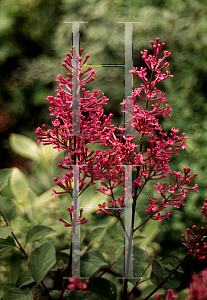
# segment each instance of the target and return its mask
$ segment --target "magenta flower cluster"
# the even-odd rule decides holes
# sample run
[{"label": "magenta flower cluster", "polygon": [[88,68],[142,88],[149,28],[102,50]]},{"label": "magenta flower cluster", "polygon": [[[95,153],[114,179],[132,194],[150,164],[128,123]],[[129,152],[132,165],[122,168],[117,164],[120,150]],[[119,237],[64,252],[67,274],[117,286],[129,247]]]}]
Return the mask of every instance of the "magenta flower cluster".
[{"label": "magenta flower cluster", "polygon": [[155,297],[157,300],[172,300],[178,298],[178,295],[174,293],[175,292],[171,289],[168,289],[166,296],[165,293],[161,294],[161,293],[156,294]]},{"label": "magenta flower cluster", "polygon": [[[206,235],[206,231],[204,227],[201,227],[199,234],[196,229],[196,225],[193,225],[192,227],[193,231],[189,228],[186,229],[187,237],[187,241],[184,234],[181,235],[184,241],[184,242],[188,249],[190,254],[193,255],[195,255],[198,259],[199,260],[205,260],[207,256],[207,243],[202,241]],[[205,216],[203,217],[207,218],[207,198],[204,200],[206,201],[203,207],[201,207],[201,213]],[[195,251],[193,250],[196,246],[197,249]]]},{"label": "magenta flower cluster", "polygon": [[86,296],[87,299],[87,297],[90,293],[91,292],[87,291],[89,280],[86,280],[86,281],[82,283],[83,282],[79,279],[73,278],[69,278],[69,281],[70,283],[67,287],[70,292],[74,290],[82,290],[85,292]]},{"label": "magenta flower cluster", "polygon": [[[131,73],[139,77],[143,82],[140,88],[136,88],[132,94],[133,98],[131,112],[131,127],[138,133],[138,137],[134,135],[124,135],[125,128],[115,126],[111,124],[113,114],[105,115],[102,106],[107,104],[108,99],[103,94],[98,100],[99,90],[87,91],[81,87],[94,79],[95,71],[90,67],[84,71],[80,71],[89,57],[88,54],[82,64],[82,57],[72,55],[68,53],[63,65],[69,73],[67,79],[58,74],[59,86],[57,90],[57,97],[49,96],[47,98],[51,105],[50,110],[55,119],[53,123],[54,129],[47,129],[46,125],[42,125],[43,130],[39,127],[36,132],[38,136],[38,143],[43,142],[44,146],[51,143],[55,149],[68,151],[60,166],[65,169],[66,173],[60,179],[54,178],[56,184],[62,188],[62,192],[55,191],[53,195],[67,193],[72,195],[73,167],[74,163],[79,166],[80,181],[80,195],[89,186],[99,181],[101,185],[97,190],[111,197],[108,208],[105,203],[99,205],[98,212],[104,212],[108,214],[116,214],[116,210],[110,210],[110,208],[124,207],[126,201],[121,193],[118,199],[114,199],[114,189],[120,185],[125,186],[125,178],[124,165],[131,165],[133,170],[141,165],[137,178],[133,180],[132,186],[140,186],[136,198],[149,180],[154,180],[159,199],[149,197],[149,205],[145,208],[151,218],[160,222],[165,217],[169,218],[170,214],[167,206],[173,206],[178,209],[184,202],[189,189],[197,190],[197,184],[193,187],[188,187],[189,181],[198,174],[190,175],[190,168],[184,168],[184,174],[180,171],[171,171],[169,163],[173,154],[178,155],[178,148],[186,149],[184,142],[187,138],[184,133],[180,136],[178,135],[179,129],[172,128],[170,133],[164,132],[157,116],[170,117],[171,108],[168,104],[162,105],[167,101],[166,96],[155,87],[157,83],[173,76],[169,71],[163,72],[164,68],[169,66],[168,61],[161,65],[165,59],[172,54],[168,51],[164,51],[164,57],[157,59],[165,43],[159,44],[159,37],[154,45],[152,41],[153,55],[148,55],[148,51],[141,52],[144,60],[151,73],[150,79],[147,78],[147,68],[133,68]],[[72,131],[72,108],[73,102],[72,85],[73,73],[69,68],[73,69],[72,59],[79,60],[79,86],[77,90],[81,90],[80,105],[80,134],[75,140]],[[87,144],[96,143],[107,146],[109,150],[88,150]],[[144,136],[149,144],[145,152],[141,149]],[[138,104],[140,98],[145,101],[145,109]],[[121,104],[126,106],[121,112],[128,112],[125,99]],[[91,73],[84,79],[80,80],[87,72]],[[121,137],[116,136],[117,131]],[[134,142],[139,138],[139,143]],[[170,181],[166,180],[168,175]],[[83,48],[79,53],[82,54]]]},{"label": "magenta flower cluster", "polygon": [[[157,83],[172,77],[169,71],[163,72],[170,64],[164,61],[172,54],[165,50],[162,58],[158,58],[165,44],[159,44],[159,38],[156,38],[156,44],[152,41],[152,55],[148,55],[148,49],[141,52],[146,68],[134,68],[130,72],[142,80],[143,84],[132,92],[131,101],[125,99],[120,104],[124,106],[122,112],[130,115],[130,120],[126,122],[125,127],[115,127],[112,123],[113,114],[105,115],[103,107],[110,100],[103,94],[98,98],[100,91],[95,89],[91,92],[82,87],[94,80],[95,71],[89,66],[85,71],[81,71],[89,57],[88,53],[83,61],[81,56],[83,48],[77,56],[74,48],[68,53],[63,65],[68,72],[65,79],[60,74],[56,80],[59,84],[56,97],[48,96],[47,100],[50,104],[50,115],[56,117],[52,123],[54,129],[48,129],[45,124],[37,128],[38,142],[47,145],[51,144],[54,149],[66,151],[62,163],[57,164],[65,170],[65,174],[54,178],[56,185],[62,188],[62,192],[53,191],[53,195],[68,193],[73,197],[74,166],[78,167],[79,177],[79,196],[90,186],[99,183],[98,191],[109,197],[109,202],[97,203],[97,213],[104,213],[118,217],[124,228],[120,215],[128,199],[128,195],[120,192],[119,196],[115,197],[116,188],[122,186],[126,192],[128,187],[125,179],[129,176],[125,170],[126,165],[130,165],[132,170],[136,169],[136,178],[132,179],[133,197],[133,202],[136,206],[136,201],[148,182],[152,180],[158,197],[148,197],[149,204],[144,208],[149,216],[139,227],[151,219],[161,222],[165,218],[170,218],[169,207],[179,208],[185,205],[185,198],[190,190],[197,192],[198,185],[189,186],[191,181],[197,174],[190,175],[191,168],[186,167],[181,171],[172,171],[169,164],[173,155],[179,156],[178,150],[186,148],[185,142],[186,138],[185,133],[179,134],[179,129],[173,127],[170,132],[164,132],[160,122],[160,117],[171,117],[172,108],[167,103],[166,95],[156,88]],[[187,239],[182,235],[189,252],[186,256],[190,254],[196,255],[200,259],[205,259],[207,255],[207,243],[200,244],[202,238],[206,232],[203,227],[198,234],[194,224],[193,229],[187,228]],[[70,279],[69,290],[81,289],[87,292],[87,280],[83,285],[79,279]],[[168,290],[166,295],[155,295],[158,300],[171,300],[178,297],[172,290]],[[71,227],[73,223],[73,203],[68,209],[71,222],[65,221],[60,216],[59,221],[63,222],[66,227]],[[78,134],[74,134],[74,127],[77,114],[78,115],[80,128]],[[105,145],[104,150],[100,147],[96,150],[89,150],[89,144]],[[79,225],[88,221],[82,217],[83,211],[80,209]],[[207,203],[200,210],[207,219]],[[79,108],[74,111],[73,106],[78,97]],[[126,134],[127,124],[135,134]],[[74,85],[74,78],[78,84]],[[134,233],[137,229],[132,228]]]},{"label": "magenta flower cluster", "polygon": [[207,269],[205,269],[198,274],[196,274],[192,275],[191,282],[189,286],[189,296],[184,300],[206,300],[207,298]]}]

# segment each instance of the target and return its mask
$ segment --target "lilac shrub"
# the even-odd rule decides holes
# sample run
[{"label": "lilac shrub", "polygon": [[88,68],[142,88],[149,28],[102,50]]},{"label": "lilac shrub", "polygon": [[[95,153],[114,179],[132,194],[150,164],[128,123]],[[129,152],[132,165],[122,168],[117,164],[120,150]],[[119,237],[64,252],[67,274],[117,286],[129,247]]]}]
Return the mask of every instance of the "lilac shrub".
[{"label": "lilac shrub", "polygon": [[[189,187],[190,182],[197,174],[190,175],[191,168],[186,167],[181,171],[172,171],[169,164],[173,155],[179,156],[178,150],[186,148],[185,142],[187,138],[184,133],[178,136],[179,130],[173,127],[170,133],[163,131],[159,117],[171,117],[172,110],[167,103],[166,96],[156,87],[159,82],[173,77],[169,71],[163,72],[169,65],[165,60],[172,54],[164,49],[164,57],[157,59],[165,44],[159,44],[159,38],[155,38],[157,43],[151,42],[153,55],[148,55],[148,49],[140,53],[147,67],[135,68],[130,72],[143,81],[142,85],[133,91],[130,105],[124,100],[120,105],[124,105],[123,113],[127,113],[131,110],[131,120],[127,124],[139,135],[125,134],[125,128],[112,125],[112,114],[105,115],[102,106],[107,104],[108,99],[103,94],[98,100],[99,90],[87,91],[83,86],[94,80],[95,71],[90,67],[83,72],[82,68],[89,57],[88,53],[82,63],[82,57],[75,55],[75,51],[71,50],[72,55],[68,54],[62,65],[66,68],[68,77],[64,79],[60,74],[56,81],[60,83],[57,92],[57,97],[49,96],[47,98],[51,105],[50,110],[55,119],[53,123],[54,129],[47,129],[46,125],[42,125],[43,130],[39,127],[36,132],[38,136],[38,143],[42,142],[45,145],[51,144],[55,149],[67,151],[63,162],[58,165],[67,171],[60,179],[54,177],[55,183],[62,189],[61,193],[54,190],[54,195],[66,193],[73,195],[73,164],[79,165],[80,183],[79,187],[80,195],[91,185],[100,182],[100,186],[97,190],[110,198],[108,206],[105,202],[100,204],[97,212],[116,216],[125,228],[121,218],[121,208],[124,208],[127,201],[122,192],[118,198],[114,196],[116,188],[121,185],[126,189],[125,180],[124,165],[129,165],[136,170],[136,178],[132,181],[133,191],[132,228],[133,233],[151,219],[160,222],[166,218],[170,219],[169,207],[172,206],[177,209],[185,205],[186,196],[191,189],[197,192],[197,183],[193,187]],[[155,198],[149,197],[149,204],[145,209],[149,216],[138,227],[134,229],[135,210],[139,196],[149,181],[153,181],[158,196]],[[72,109],[74,99],[72,82],[74,69],[72,61],[73,59],[80,68],[75,70],[79,76],[79,86],[75,92],[81,91],[79,102],[80,135],[73,135],[73,128],[72,119],[75,113]],[[89,150],[87,144],[94,143],[107,146],[107,150]],[[71,225],[60,217],[59,220],[63,222],[66,227],[71,226],[73,221],[72,216],[73,207],[67,209],[70,213]],[[127,279],[125,279],[123,290],[123,299],[127,298]],[[88,222],[84,217],[81,221],[82,210],[78,220],[78,225]],[[145,151],[143,149],[143,143],[144,139],[149,143]],[[145,109],[140,105],[140,101],[145,102]],[[189,244],[189,253],[194,254],[192,248]],[[87,77],[82,79],[86,73],[90,73]],[[84,52],[81,47],[80,55]],[[88,112],[88,117],[84,114]]]}]

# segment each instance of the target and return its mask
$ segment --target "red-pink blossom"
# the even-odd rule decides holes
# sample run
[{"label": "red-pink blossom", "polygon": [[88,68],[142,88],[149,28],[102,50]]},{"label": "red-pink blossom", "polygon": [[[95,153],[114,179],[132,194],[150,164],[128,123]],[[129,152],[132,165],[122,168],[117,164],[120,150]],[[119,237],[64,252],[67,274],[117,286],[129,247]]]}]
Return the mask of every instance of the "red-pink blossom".
[{"label": "red-pink blossom", "polygon": [[172,300],[178,298],[178,295],[174,293],[175,292],[171,289],[168,289],[167,294],[163,293],[164,294],[159,293],[155,295],[155,298],[158,300]]},{"label": "red-pink blossom", "polygon": [[[71,227],[73,223],[73,214],[72,216],[73,210],[73,204],[72,207],[67,209],[68,212],[69,210],[70,215],[71,223],[69,223],[65,221],[64,221],[60,216],[59,221],[63,222],[65,227]],[[81,219],[82,214],[83,210],[84,209],[80,209],[79,221],[78,224],[80,225],[87,222],[87,219],[83,218]]]},{"label": "red-pink blossom", "polygon": [[193,274],[191,280],[188,290],[189,290],[189,296],[184,300],[206,300],[207,298],[207,269],[205,269],[198,274]]},{"label": "red-pink blossom", "polygon": [[86,297],[90,294],[90,293],[91,292],[87,291],[89,280],[86,280],[86,281],[82,283],[83,282],[79,279],[73,278],[69,278],[69,280],[70,284],[66,287],[68,288],[70,292],[74,290],[81,290],[85,291]]},{"label": "red-pink blossom", "polygon": [[[193,225],[192,227],[193,231],[192,232],[190,228],[187,228],[186,233],[187,231],[187,241],[184,234],[181,235],[186,245],[189,250],[189,253],[196,256],[199,259],[197,260],[202,260],[206,259],[207,255],[207,243],[202,241],[202,238],[205,236],[206,232],[206,231],[203,226],[198,234],[196,228],[196,225]],[[194,250],[195,246],[198,249]],[[192,235],[192,239],[191,237]]]}]

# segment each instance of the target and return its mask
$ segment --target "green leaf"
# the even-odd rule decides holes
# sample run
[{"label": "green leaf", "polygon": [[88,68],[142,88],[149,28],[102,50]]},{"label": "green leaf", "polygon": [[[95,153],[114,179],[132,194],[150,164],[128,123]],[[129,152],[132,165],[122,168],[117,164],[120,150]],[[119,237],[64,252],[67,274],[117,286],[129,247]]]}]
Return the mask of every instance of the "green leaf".
[{"label": "green leaf", "polygon": [[18,280],[17,278],[16,287],[19,288],[20,288],[33,282],[34,282],[34,280],[30,272],[29,271],[25,271],[20,274]]},{"label": "green leaf", "polygon": [[138,255],[142,261],[144,261],[148,252],[146,251],[145,251],[139,247],[137,246],[133,246],[133,255]]},{"label": "green leaf", "polygon": [[133,277],[139,277],[141,275],[141,271],[142,261],[140,257],[140,256],[133,254]]},{"label": "green leaf", "polygon": [[16,206],[11,199],[8,198],[1,195],[0,196],[0,209],[4,216],[9,222],[13,216],[16,209]]},{"label": "green leaf", "polygon": [[80,270],[83,276],[81,277],[90,277],[98,270],[102,267],[106,267],[108,265],[105,261],[103,256],[100,252],[92,250],[87,252],[81,257],[80,262]]},{"label": "green leaf", "polygon": [[133,243],[134,245],[140,243],[144,238],[145,240],[145,237],[140,235],[140,236],[133,237]]},{"label": "green leaf", "polygon": [[1,299],[4,300],[33,300],[33,298],[32,291],[28,289],[24,290],[24,291],[20,289],[16,288],[12,288],[12,289],[7,290],[4,295],[3,295]]},{"label": "green leaf", "polygon": [[82,228],[80,225],[79,229],[80,227],[80,246],[82,244],[84,239],[86,235],[86,233]]},{"label": "green leaf", "polygon": [[162,260],[162,257],[161,256],[157,256],[156,259],[158,262]]},{"label": "green leaf", "polygon": [[0,226],[0,238],[5,239],[7,238],[12,231],[12,228],[9,226]]},{"label": "green leaf", "polygon": [[160,284],[161,280],[162,282],[163,275],[163,271],[162,267],[160,263],[154,259],[153,258],[152,269],[153,273],[158,280]]},{"label": "green leaf", "polygon": [[[168,258],[166,259],[165,259],[161,262],[164,267],[170,271],[172,271],[172,269],[173,269],[179,264],[179,260],[175,258]],[[179,269],[178,267],[177,272],[184,273],[184,272],[181,266],[179,266]]]},{"label": "green leaf", "polygon": [[41,205],[45,205],[48,201],[49,202],[54,199],[54,196],[51,196],[52,192],[53,194],[53,190],[54,188],[57,192],[61,191],[61,188],[58,186],[54,186],[48,190],[40,195],[36,201],[32,204],[32,206],[37,207],[39,208]]},{"label": "green leaf", "polygon": [[[82,250],[79,251],[75,249],[74,252],[79,255],[82,256],[86,251],[88,247],[89,246],[84,246]],[[67,250],[62,250],[61,252],[66,254],[70,254],[70,249],[65,249]]]},{"label": "green leaf", "polygon": [[22,156],[32,160],[38,162],[41,160],[41,152],[37,144],[31,139],[25,136],[18,134],[13,133],[11,134],[10,135],[9,140],[11,148],[18,154]]},{"label": "green leaf", "polygon": [[14,283],[3,283],[4,287],[3,285],[3,291],[5,292],[10,289],[13,288],[17,287],[16,286],[16,284]]},{"label": "green leaf", "polygon": [[27,198],[29,190],[29,185],[26,177],[23,173],[22,171],[21,171],[17,168],[13,168],[13,173],[12,171],[10,183],[12,191],[16,199],[21,200],[19,201],[23,202],[27,201]]},{"label": "green leaf", "polygon": [[36,202],[35,201],[39,200],[38,199],[38,195],[32,190],[30,188],[28,194],[27,198],[28,202],[32,204]]},{"label": "green leaf", "polygon": [[53,246],[52,240],[48,242],[43,244],[35,248],[31,253],[29,257],[28,264],[29,271],[30,271],[33,277],[36,282],[40,282],[44,277],[50,269],[56,262],[56,258],[54,244]]},{"label": "green leaf", "polygon": [[123,251],[123,245],[122,247],[118,247],[115,253],[115,256],[117,260],[121,255]]},{"label": "green leaf", "polygon": [[9,273],[11,282],[16,282],[20,274],[21,270],[22,254],[21,255],[20,251],[13,251],[10,256],[10,260],[9,258],[10,264],[10,271]]},{"label": "green leaf", "polygon": [[124,277],[124,272],[125,268],[124,263],[125,265],[125,260],[124,256],[120,256],[120,258],[119,256],[116,262],[115,266],[119,271],[122,277]]},{"label": "green leaf", "polygon": [[162,287],[167,290],[168,289],[175,289],[179,287],[180,285],[180,279],[182,275],[181,273],[176,273],[178,274],[173,275],[166,281]]},{"label": "green leaf", "polygon": [[58,300],[60,296],[60,291],[56,290],[52,290],[54,291],[50,292],[50,296],[51,296],[53,300]]},{"label": "green leaf", "polygon": [[12,172],[12,168],[10,169],[4,169],[0,170],[0,191],[6,186],[7,186],[9,182],[9,178]]},{"label": "green leaf", "polygon": [[97,242],[101,241],[107,230],[107,227],[97,227],[99,228],[95,228],[90,234],[90,243]]},{"label": "green leaf", "polygon": [[7,239],[1,239],[0,242],[0,255],[3,255],[11,251],[15,247],[15,243],[13,238],[9,236]]},{"label": "green leaf", "polygon": [[46,162],[50,162],[57,158],[58,156],[64,152],[62,149],[59,151],[56,149],[54,149],[52,145],[43,145],[42,143],[40,144],[39,145],[39,149],[40,147],[42,157]]},{"label": "green leaf", "polygon": [[[163,288],[166,289],[170,289],[168,288],[175,289],[180,286],[180,279],[182,275],[183,272],[181,267],[179,267],[179,270],[174,272],[168,280],[164,283]],[[168,258],[164,260],[159,263],[163,266],[163,278],[167,277],[172,270],[174,268],[178,265],[179,261],[175,258]],[[157,279],[153,278],[149,279],[156,285],[159,283]]]},{"label": "green leaf", "polygon": [[38,240],[42,237],[52,233],[56,231],[49,227],[42,225],[37,225],[31,228],[30,229],[27,233],[26,238],[26,243],[31,242]]},{"label": "green leaf", "polygon": [[86,295],[84,291],[80,290],[74,290],[70,292],[66,299],[67,300],[86,300]]},{"label": "green leaf", "polygon": [[[162,287],[167,290],[168,289],[175,289],[179,287],[180,283],[180,279],[182,275],[181,273],[177,273],[176,275],[173,275],[164,283]],[[158,286],[159,282],[156,278],[150,278],[150,281],[157,286]],[[168,273],[167,275],[164,271],[163,276],[163,278],[167,277]]]},{"label": "green leaf", "polygon": [[96,277],[94,278],[90,278],[89,280],[88,289],[90,292],[90,294],[100,300],[116,300],[117,296],[117,290],[115,285],[110,281],[104,278]]}]

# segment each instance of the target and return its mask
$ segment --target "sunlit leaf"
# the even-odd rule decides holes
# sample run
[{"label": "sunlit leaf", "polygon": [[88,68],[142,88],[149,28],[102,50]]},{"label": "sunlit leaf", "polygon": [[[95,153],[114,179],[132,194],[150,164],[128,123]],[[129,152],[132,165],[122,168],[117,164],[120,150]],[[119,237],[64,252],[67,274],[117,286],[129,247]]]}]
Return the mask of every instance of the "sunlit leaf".
[{"label": "sunlit leaf", "polygon": [[38,240],[42,237],[52,233],[56,231],[51,228],[43,225],[37,225],[30,228],[30,230],[28,232],[26,236],[26,241],[27,243],[30,242]]},{"label": "sunlit leaf", "polygon": [[25,136],[19,134],[13,133],[11,134],[10,135],[9,140],[11,148],[18,154],[26,158],[30,159],[34,161],[39,162],[41,158],[41,152],[36,142],[35,142],[31,139]]}]

